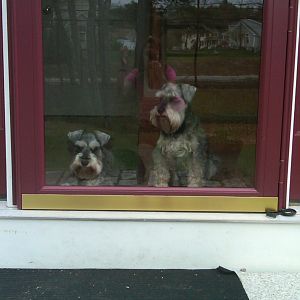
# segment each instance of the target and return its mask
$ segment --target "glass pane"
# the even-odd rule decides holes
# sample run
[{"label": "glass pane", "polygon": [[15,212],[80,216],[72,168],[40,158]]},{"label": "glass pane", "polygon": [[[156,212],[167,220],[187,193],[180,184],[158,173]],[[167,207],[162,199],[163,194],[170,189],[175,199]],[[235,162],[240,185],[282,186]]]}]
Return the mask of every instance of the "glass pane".
[{"label": "glass pane", "polygon": [[117,0],[43,0],[43,32],[45,101],[46,185],[87,185],[214,187],[253,187],[255,179],[256,140],[263,5],[263,0],[176,0],[137,1]]}]

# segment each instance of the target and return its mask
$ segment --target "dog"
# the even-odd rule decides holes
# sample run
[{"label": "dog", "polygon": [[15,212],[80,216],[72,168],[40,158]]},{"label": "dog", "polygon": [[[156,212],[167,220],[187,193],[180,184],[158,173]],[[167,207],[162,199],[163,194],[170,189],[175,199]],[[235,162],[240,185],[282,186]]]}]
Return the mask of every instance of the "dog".
[{"label": "dog", "polygon": [[103,185],[113,185],[112,177],[114,160],[111,151],[106,147],[110,139],[110,135],[100,131],[88,132],[81,130],[77,130],[68,133],[68,148],[72,158],[70,166],[70,173],[71,173],[66,185],[96,186]]},{"label": "dog", "polygon": [[168,82],[161,87],[156,93],[156,97],[160,97],[160,103],[150,111],[150,122],[160,130],[160,135],[152,154],[153,166],[149,176],[148,185],[158,187],[177,186],[200,187],[205,185],[205,181],[215,175],[217,168],[213,158],[208,154],[207,139],[204,130],[200,125],[199,120],[196,116],[192,114],[190,105],[197,89],[193,86],[188,84],[179,84]]}]

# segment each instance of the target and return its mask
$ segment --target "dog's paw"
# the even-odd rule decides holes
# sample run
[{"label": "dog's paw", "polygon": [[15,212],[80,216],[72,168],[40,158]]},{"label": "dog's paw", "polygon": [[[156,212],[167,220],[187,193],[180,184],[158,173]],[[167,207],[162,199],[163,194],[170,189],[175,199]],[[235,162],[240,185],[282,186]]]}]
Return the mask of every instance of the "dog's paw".
[{"label": "dog's paw", "polygon": [[163,169],[151,170],[149,173],[148,186],[159,187],[168,187],[168,184],[170,179],[170,175],[167,170]]},{"label": "dog's paw", "polygon": [[199,179],[200,178],[196,178],[192,177],[194,178],[188,178],[188,182],[187,187],[193,188],[197,188],[203,186],[203,180]]},{"label": "dog's paw", "polygon": [[199,185],[195,183],[191,183],[193,184],[188,184],[187,187],[191,188],[195,188],[199,187]]},{"label": "dog's paw", "polygon": [[162,182],[160,183],[158,183],[154,184],[154,187],[168,187],[168,183]]}]

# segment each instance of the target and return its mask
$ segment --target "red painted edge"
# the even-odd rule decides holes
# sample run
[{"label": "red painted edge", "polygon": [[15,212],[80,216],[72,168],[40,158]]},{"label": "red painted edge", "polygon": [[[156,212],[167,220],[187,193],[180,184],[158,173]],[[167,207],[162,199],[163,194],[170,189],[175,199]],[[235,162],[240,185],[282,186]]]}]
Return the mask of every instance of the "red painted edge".
[{"label": "red painted edge", "polygon": [[287,182],[288,170],[289,148],[290,135],[291,125],[290,127],[292,105],[294,68],[295,53],[296,43],[296,34],[297,16],[298,0],[291,0],[289,7],[289,23],[287,35],[288,36],[287,49],[287,61],[286,66],[285,89],[283,111],[283,125],[282,132],[281,155],[280,162],[281,168],[280,168],[279,191],[279,208],[286,208]]},{"label": "red painted edge", "polygon": [[46,186],[37,192],[42,194],[46,193],[57,194],[84,194],[107,195],[161,195],[194,196],[229,196],[233,195],[238,196],[261,196],[254,188],[211,188],[182,188],[178,187],[168,188],[135,187],[100,187],[90,187],[88,188],[80,186]]},{"label": "red painted edge", "polygon": [[[300,200],[300,62],[298,58],[297,80],[296,89],[296,99],[295,116],[294,123],[293,142],[292,163],[291,178],[291,182],[290,199],[299,202]],[[299,3],[295,0],[296,5]],[[295,22],[294,29],[296,26],[296,20]],[[296,6],[295,11],[298,11]],[[295,46],[295,41],[294,44]]]},{"label": "red painted edge", "polygon": [[34,76],[36,73],[36,57],[34,52],[36,48],[34,44],[35,24],[35,15],[34,8],[40,1],[29,0],[23,1],[12,0],[8,2],[9,6],[10,43],[11,59],[11,79],[13,95],[12,104],[13,102],[13,127],[12,127],[14,171],[14,194],[19,208],[21,203],[21,194],[34,190],[37,180],[37,176],[35,168],[37,160],[36,146],[35,117],[35,108],[39,99],[36,94],[37,89],[35,85]]},{"label": "red painted edge", "polygon": [[[83,189],[79,187],[44,187],[44,141],[43,76],[41,10],[41,1],[35,0],[20,1],[16,0],[10,0],[12,34],[11,39],[13,79],[13,92],[14,100],[13,115],[14,119],[13,138],[15,149],[14,154],[15,190],[18,206],[21,207],[21,194],[43,193],[82,193]],[[177,194],[188,195],[195,194],[199,195],[210,194],[245,196],[278,196],[278,190],[283,101],[286,60],[286,51],[289,7],[287,1],[277,0],[265,0],[262,55],[258,134],[257,135],[257,166],[256,189],[217,189],[211,188],[207,189],[171,188],[166,189],[148,188],[106,187],[84,188],[84,193],[143,194],[163,194],[168,195]]]},{"label": "red painted edge", "polygon": [[256,188],[265,196],[278,196],[278,190],[280,153],[282,122],[282,111],[284,96],[284,85],[286,61],[286,52],[288,21],[288,1],[275,0],[273,1],[265,1],[264,18],[263,51],[262,55],[261,78],[263,78],[260,91],[260,97],[258,123],[257,146],[257,177]]}]

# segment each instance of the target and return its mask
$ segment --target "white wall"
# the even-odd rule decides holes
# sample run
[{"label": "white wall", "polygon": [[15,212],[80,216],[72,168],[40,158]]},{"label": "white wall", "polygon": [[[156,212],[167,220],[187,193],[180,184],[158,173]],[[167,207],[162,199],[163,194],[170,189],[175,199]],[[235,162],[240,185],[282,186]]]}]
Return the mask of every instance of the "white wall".
[{"label": "white wall", "polygon": [[245,268],[249,271],[287,271],[291,272],[300,270],[300,224],[252,223],[209,222],[181,222],[133,221],[103,221],[16,219],[0,218],[0,268],[193,268],[214,268],[220,265],[235,270]]}]

